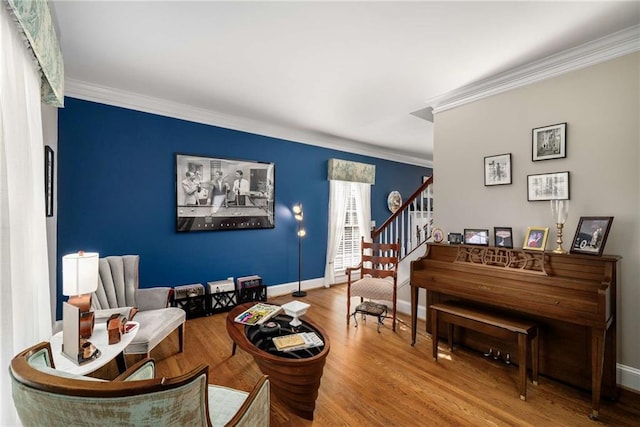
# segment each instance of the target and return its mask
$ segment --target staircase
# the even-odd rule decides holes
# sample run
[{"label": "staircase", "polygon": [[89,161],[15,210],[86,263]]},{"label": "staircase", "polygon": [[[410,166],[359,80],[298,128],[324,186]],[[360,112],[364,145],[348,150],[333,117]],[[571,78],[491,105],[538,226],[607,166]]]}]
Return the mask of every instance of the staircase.
[{"label": "staircase", "polygon": [[433,176],[427,179],[410,197],[406,199],[399,209],[395,212],[378,228],[373,229],[371,233],[373,242],[386,243],[399,242],[399,256],[400,260],[404,259],[418,248],[431,237],[433,222]]}]

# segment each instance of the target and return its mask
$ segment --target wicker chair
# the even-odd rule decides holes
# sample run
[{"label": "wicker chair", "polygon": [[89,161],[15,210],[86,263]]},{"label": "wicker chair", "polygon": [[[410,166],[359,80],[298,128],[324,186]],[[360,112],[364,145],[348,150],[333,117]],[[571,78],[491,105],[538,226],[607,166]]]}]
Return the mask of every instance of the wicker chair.
[{"label": "wicker chair", "polygon": [[267,376],[262,376],[250,393],[208,384],[208,366],[202,365],[176,378],[155,378],[155,360],[147,358],[140,361],[112,381],[107,381],[65,373],[55,369],[49,343],[43,342],[21,352],[13,358],[10,366],[13,400],[23,426],[49,425],[64,426],[178,426],[268,426],[270,418],[270,386]]},{"label": "wicker chair", "polygon": [[[355,319],[356,312],[350,313],[351,298],[357,296],[362,303],[365,298],[371,301],[381,301],[390,302],[392,306],[392,331],[396,330],[397,292],[397,272],[399,243],[368,243],[362,238],[361,245],[362,255],[361,262],[357,266],[346,269],[347,279],[347,325],[352,315]],[[378,331],[383,318],[379,312],[360,311],[357,307],[356,311],[366,314],[375,314],[378,318]],[[352,275],[360,270],[360,280],[352,279]]]}]

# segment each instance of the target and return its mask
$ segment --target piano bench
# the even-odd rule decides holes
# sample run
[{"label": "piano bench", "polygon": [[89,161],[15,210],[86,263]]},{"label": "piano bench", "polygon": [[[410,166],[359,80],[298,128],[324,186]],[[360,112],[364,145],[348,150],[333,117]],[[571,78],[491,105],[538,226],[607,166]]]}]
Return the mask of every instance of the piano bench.
[{"label": "piano bench", "polygon": [[521,399],[526,401],[527,365],[527,357],[531,346],[532,383],[537,386],[538,380],[539,349],[537,325],[531,322],[498,314],[494,312],[450,301],[445,303],[434,304],[430,306],[432,319],[432,342],[433,358],[437,362],[438,346],[438,319],[448,324],[448,339],[450,350],[453,351],[453,329],[455,325],[506,340],[517,339],[518,345],[519,379],[519,390]]}]

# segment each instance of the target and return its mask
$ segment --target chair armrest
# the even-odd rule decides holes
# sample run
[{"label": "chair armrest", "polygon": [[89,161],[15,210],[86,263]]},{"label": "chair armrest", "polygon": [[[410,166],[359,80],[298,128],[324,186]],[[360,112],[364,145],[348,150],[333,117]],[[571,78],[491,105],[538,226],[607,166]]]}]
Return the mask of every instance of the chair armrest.
[{"label": "chair armrest", "polygon": [[117,377],[112,381],[131,381],[153,379],[155,378],[155,360],[151,358],[144,358],[136,363],[130,367],[123,373]]},{"label": "chair armrest", "polygon": [[345,269],[345,274],[347,275],[348,279],[348,284],[350,284],[351,280],[351,276],[352,272],[355,272],[362,269],[363,265],[363,264],[361,261],[357,266],[351,267]]},{"label": "chair armrest", "polygon": [[256,384],[240,408],[235,415],[225,426],[251,425],[254,426],[270,426],[270,383],[267,375],[263,375]]},{"label": "chair armrest", "polygon": [[168,306],[171,289],[170,287],[154,287],[152,288],[141,288],[136,290],[135,299],[139,311],[143,311],[155,309],[165,308]]}]

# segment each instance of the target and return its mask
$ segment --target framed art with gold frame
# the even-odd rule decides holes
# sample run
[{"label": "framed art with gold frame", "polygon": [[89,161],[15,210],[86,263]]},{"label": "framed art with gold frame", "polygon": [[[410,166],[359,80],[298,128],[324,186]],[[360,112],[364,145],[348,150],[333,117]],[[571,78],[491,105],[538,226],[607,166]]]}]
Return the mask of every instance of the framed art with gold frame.
[{"label": "framed art with gold frame", "polygon": [[523,249],[527,250],[544,251],[545,249],[548,236],[549,228],[547,227],[528,227],[525,237],[523,245]]},{"label": "framed art with gold frame", "polygon": [[439,243],[443,241],[444,239],[444,233],[442,229],[440,228],[434,228],[432,232],[432,236],[434,240],[434,242]]}]

